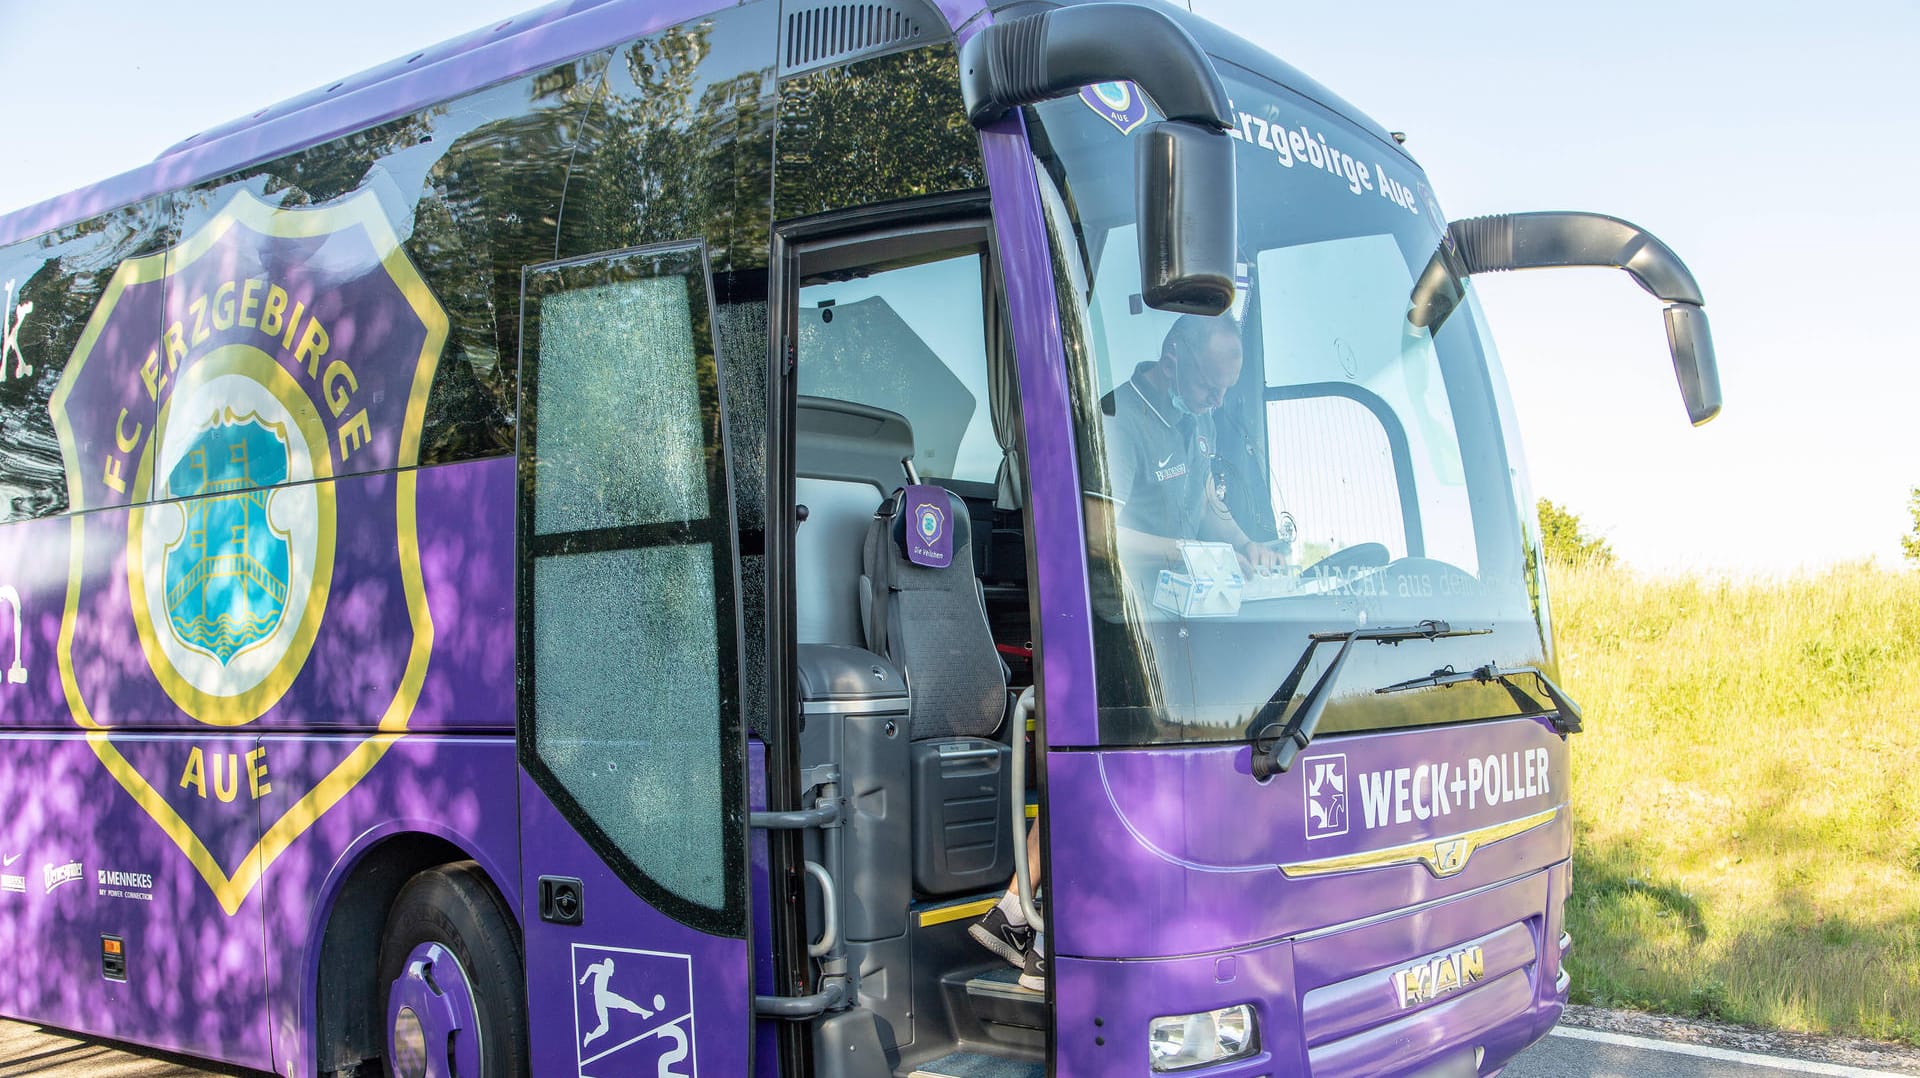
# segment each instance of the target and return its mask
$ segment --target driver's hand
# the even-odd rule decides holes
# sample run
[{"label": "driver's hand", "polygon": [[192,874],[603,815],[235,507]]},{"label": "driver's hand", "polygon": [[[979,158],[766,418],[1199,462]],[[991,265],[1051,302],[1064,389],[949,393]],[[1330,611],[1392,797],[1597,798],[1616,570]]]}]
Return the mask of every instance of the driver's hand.
[{"label": "driver's hand", "polygon": [[1277,543],[1268,543],[1249,540],[1238,549],[1242,566],[1243,573],[1271,573],[1284,564],[1285,552]]}]

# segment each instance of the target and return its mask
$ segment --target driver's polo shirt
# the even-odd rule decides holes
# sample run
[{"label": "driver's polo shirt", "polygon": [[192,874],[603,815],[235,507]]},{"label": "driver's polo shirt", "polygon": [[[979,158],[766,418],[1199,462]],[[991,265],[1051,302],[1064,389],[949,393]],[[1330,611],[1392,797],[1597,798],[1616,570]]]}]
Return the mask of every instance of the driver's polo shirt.
[{"label": "driver's polo shirt", "polygon": [[1156,389],[1144,376],[1155,364],[1142,362],[1128,381],[1103,398],[1106,467],[1104,481],[1085,482],[1087,492],[1106,497],[1118,504],[1117,523],[1132,530],[1173,539],[1198,539],[1207,503],[1216,437],[1212,416],[1191,416],[1177,412],[1168,394]]}]

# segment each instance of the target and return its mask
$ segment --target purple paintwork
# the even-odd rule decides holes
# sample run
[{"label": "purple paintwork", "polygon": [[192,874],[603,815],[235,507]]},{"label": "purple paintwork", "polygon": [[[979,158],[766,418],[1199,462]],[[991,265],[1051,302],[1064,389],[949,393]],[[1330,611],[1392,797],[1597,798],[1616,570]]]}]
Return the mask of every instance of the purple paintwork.
[{"label": "purple paintwork", "polygon": [[982,148],[993,201],[993,214],[1019,372],[1029,471],[1030,543],[1039,561],[1030,579],[1038,594],[1035,640],[1044,639],[1037,666],[1045,745],[1052,747],[1097,744],[1090,606],[1079,477],[1065,361],[1057,317],[1051,260],[1034,165],[1021,117],[1015,112],[981,129]]},{"label": "purple paintwork", "polygon": [[[66,518],[36,521],[0,529],[0,558],[23,595],[25,684],[0,686],[0,725],[13,727],[0,784],[10,795],[0,826],[0,858],[17,856],[37,877],[24,893],[0,892],[0,946],[46,976],[0,979],[0,1011],[65,1027],[288,1073],[312,1073],[313,985],[326,911],[360,856],[387,837],[406,831],[437,835],[479,862],[512,905],[519,902],[512,738],[430,736],[430,731],[512,730],[512,534],[495,525],[499,506],[512,504],[513,463],[504,458],[417,472],[421,569],[438,641],[408,729],[358,784],[285,847],[229,915],[204,879],[149,812],[104,774],[102,760],[71,722],[56,662],[71,524]],[[183,717],[135,733],[115,732],[110,742],[227,872],[243,872],[264,824],[300,818],[295,805],[365,739],[345,729],[329,737],[301,731],[353,723],[352,685],[336,673],[365,666],[317,651],[283,705],[316,718],[301,723],[268,716],[234,733],[193,726]],[[96,659],[81,665],[83,684],[135,686],[147,663],[135,644],[114,663]],[[192,750],[233,765],[209,780],[206,797],[180,785],[183,759]],[[99,976],[99,934],[125,937],[129,980],[120,985]],[[352,559],[382,557],[376,546],[350,541],[355,522],[343,520],[341,574],[374,573]],[[43,864],[64,864],[79,860],[85,879],[44,892],[37,879]],[[260,749],[268,767],[256,800],[244,757]],[[87,514],[86,528],[111,528],[127,514],[119,509]],[[390,486],[391,475],[340,480],[340,488]],[[87,564],[104,578],[119,572],[122,553]],[[219,775],[235,775],[232,801],[222,800]]]},{"label": "purple paintwork", "polygon": [[[533,1074],[582,1074],[591,1078],[628,1074],[747,1075],[753,1037],[748,941],[711,936],[666,917],[637,897],[576,834],[529,775],[520,772],[523,891],[535,895],[541,875],[569,876],[583,881],[584,923],[573,927],[549,923],[523,907]],[[642,1018],[610,1001],[616,996],[656,1013]]]},{"label": "purple paintwork", "polygon": [[[749,835],[751,938],[753,942],[753,992],[758,995],[777,995],[772,949],[770,855],[767,832],[755,828]],[[754,1078],[779,1078],[778,1032],[784,1020],[760,1019],[755,1021],[753,1064]],[[748,795],[750,811],[765,811],[767,807],[766,745],[756,736],[748,741]]]},{"label": "purple paintwork", "polygon": [[[354,868],[378,845],[400,834],[420,833],[440,838],[479,864],[513,910],[519,905],[516,803],[511,793],[515,770],[514,745],[511,737],[436,736],[411,735],[398,741],[374,770],[269,869],[264,886],[267,899],[265,963],[270,987],[268,1014],[279,1073],[312,1074],[315,1070],[315,1002],[311,986],[316,984],[327,910],[331,909]],[[323,738],[287,734],[264,739],[292,778],[324,767],[332,755]],[[502,697],[498,707],[510,709],[511,697]]]},{"label": "purple paintwork", "polygon": [[449,1078],[480,1073],[481,1034],[470,979],[454,954],[437,942],[419,943],[405,960],[404,971],[388,988],[387,1029],[387,1058],[392,1069],[406,1078]]},{"label": "purple paintwork", "polygon": [[[1088,957],[1172,956],[1248,945],[1325,928],[1330,923],[1384,914],[1523,875],[1564,859],[1569,851],[1570,821],[1565,807],[1567,764],[1564,744],[1534,720],[1511,720],[1465,727],[1322,740],[1307,750],[1293,769],[1261,785],[1249,774],[1250,750],[1243,745],[1049,755],[1049,797],[1075,809],[1050,815],[1055,946],[1060,954]],[[1277,868],[1455,835],[1559,808],[1559,814],[1536,829],[1480,848],[1457,874],[1441,879],[1421,863],[1289,880]],[[1547,754],[1547,789],[1498,805],[1448,796],[1447,812],[1419,820],[1416,766],[1445,764],[1451,769],[1517,754]],[[1308,838],[1308,784],[1318,757],[1344,756],[1352,808],[1347,834]],[[1368,827],[1360,788],[1408,768],[1407,818]],[[1112,930],[1116,920],[1133,926],[1123,934]],[[1389,791],[1390,811],[1401,803],[1396,791]]]},{"label": "purple paintwork", "polygon": [[[1485,1047],[1491,1068],[1546,1031],[1565,1001],[1552,987],[1559,972],[1558,940],[1570,842],[1564,744],[1537,721],[1511,720],[1472,727],[1321,740],[1287,773],[1262,786],[1252,779],[1244,746],[1050,755],[1049,798],[1075,811],[1053,814],[1049,890],[1058,972],[1060,1075],[1112,1073],[1109,1048],[1129,1042],[1144,1062],[1146,1019],[1251,1001],[1261,1007],[1270,1071],[1305,1069],[1299,1053],[1309,1050],[1314,1074],[1395,1074],[1464,1045]],[[1277,867],[1434,840],[1558,808],[1551,822],[1479,848],[1456,874],[1442,878],[1417,862],[1289,880]],[[1477,942],[1484,948],[1486,979],[1422,1006],[1402,1008],[1388,973]],[[1417,766],[1477,759],[1479,771],[1496,755],[1504,794],[1510,769],[1521,793],[1493,806],[1474,793],[1440,813],[1428,783],[1418,796]],[[1355,796],[1344,833],[1310,837],[1313,764],[1336,757],[1345,764],[1345,788]],[[1096,1014],[1105,1020],[1106,1050],[1084,1035]],[[1404,801],[1391,781],[1400,767],[1411,776]],[[1384,782],[1388,798],[1362,797],[1361,787]],[[1256,1061],[1222,1074],[1266,1073]],[[1235,979],[1213,970],[1215,961],[1228,962]]]},{"label": "purple paintwork", "polygon": [[[95,754],[80,735],[12,734],[0,765],[0,788],[8,792],[0,824],[0,863],[13,858],[0,872],[22,876],[23,891],[0,890],[0,952],[9,955],[9,973],[0,979],[0,1012],[61,1027],[255,1067],[273,1066],[262,1006],[267,990],[260,956],[263,898],[256,891],[229,917],[198,876],[135,803],[104,778]],[[107,932],[124,938],[127,981],[108,981],[101,973],[101,935]],[[252,813],[228,815],[205,834],[216,847],[246,843],[253,821]],[[253,739],[242,734],[195,739],[212,750],[251,746]],[[62,883],[61,867],[78,862],[79,877]],[[142,748],[175,740],[145,736]]]},{"label": "purple paintwork", "polygon": [[[1553,988],[1559,964],[1557,911],[1565,896],[1565,868],[1561,866],[1477,894],[1343,931],[1193,956],[1119,962],[1063,957],[1055,965],[1060,1076],[1148,1074],[1147,1027],[1153,1017],[1251,1003],[1259,1016],[1261,1052],[1216,1072],[1232,1078],[1279,1073],[1349,1076],[1403,1074],[1456,1050],[1485,1049],[1484,1071],[1496,1069],[1552,1026],[1565,1000]],[[1476,942],[1485,947],[1485,979],[1424,1004],[1402,1007],[1388,979],[1389,972]],[[1277,892],[1270,901],[1295,902]],[[1543,923],[1543,908],[1557,915]]]}]

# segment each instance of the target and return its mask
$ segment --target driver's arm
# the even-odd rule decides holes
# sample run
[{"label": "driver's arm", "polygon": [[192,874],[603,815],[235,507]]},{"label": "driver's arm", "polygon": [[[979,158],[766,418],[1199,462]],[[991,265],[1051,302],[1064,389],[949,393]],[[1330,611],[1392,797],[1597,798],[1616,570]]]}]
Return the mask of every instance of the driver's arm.
[{"label": "driver's arm", "polygon": [[1279,551],[1271,544],[1256,541],[1247,536],[1234,519],[1229,508],[1220,497],[1217,488],[1210,482],[1207,494],[1207,511],[1202,516],[1199,539],[1228,543],[1234,547],[1242,562],[1243,571],[1271,568],[1282,561]]},{"label": "driver's arm", "polygon": [[[1097,494],[1087,493],[1084,497],[1088,536],[1113,534],[1115,552],[1123,564],[1141,565],[1151,560],[1177,567],[1181,564],[1180,544],[1178,540],[1122,526],[1117,523],[1119,503]],[[1093,543],[1096,549],[1104,548],[1105,544]]]}]

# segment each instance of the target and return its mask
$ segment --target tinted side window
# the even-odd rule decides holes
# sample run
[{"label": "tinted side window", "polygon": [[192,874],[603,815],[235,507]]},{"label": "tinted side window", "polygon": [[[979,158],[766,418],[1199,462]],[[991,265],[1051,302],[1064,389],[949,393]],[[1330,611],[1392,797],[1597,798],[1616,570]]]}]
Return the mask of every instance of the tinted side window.
[{"label": "tinted side window", "polygon": [[769,244],[772,154],[777,102],[768,46],[776,33],[777,4],[759,3],[713,14],[616,49],[606,71],[605,90],[582,129],[567,188],[557,258],[701,236],[707,241],[714,270],[725,272],[765,266]]},{"label": "tinted side window", "polygon": [[[0,357],[0,522],[62,513],[70,504],[69,481],[49,403],[99,301],[122,262],[165,248],[173,236],[163,202],[156,201],[119,210],[0,250],[0,338],[5,342]],[[74,460],[77,469],[90,459],[94,472],[104,468],[104,457],[94,452]]]},{"label": "tinted side window", "polygon": [[986,181],[978,136],[964,116],[955,48],[942,44],[810,72],[782,82],[775,186],[776,218],[783,219],[887,201],[984,187]]},{"label": "tinted side window", "polygon": [[601,53],[483,90],[193,188],[177,196],[180,235],[190,236],[245,192],[275,207],[291,209],[336,205],[349,198],[372,198],[446,320],[446,339],[426,394],[418,463],[434,464],[512,452],[518,357],[518,299],[522,267],[551,260],[567,171],[582,119],[601,90],[608,54]]}]

